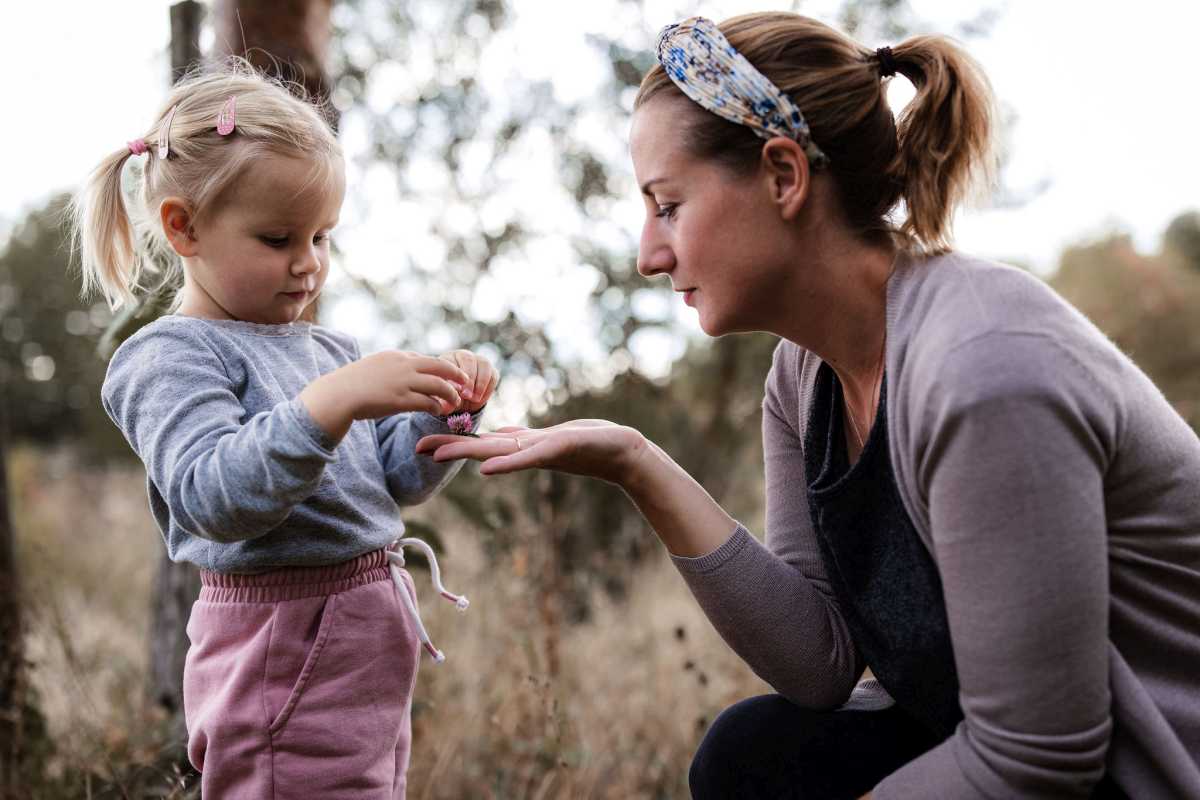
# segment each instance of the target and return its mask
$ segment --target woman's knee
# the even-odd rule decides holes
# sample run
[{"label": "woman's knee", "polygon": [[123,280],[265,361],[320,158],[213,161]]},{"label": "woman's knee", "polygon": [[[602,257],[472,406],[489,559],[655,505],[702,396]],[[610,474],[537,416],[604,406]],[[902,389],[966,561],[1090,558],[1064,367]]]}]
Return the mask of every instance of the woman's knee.
[{"label": "woman's knee", "polygon": [[771,736],[781,703],[790,705],[787,700],[778,695],[765,695],[744,700],[726,709],[713,721],[694,755],[689,771],[689,785],[694,799],[726,797],[745,773],[747,761],[764,753],[759,738]]}]

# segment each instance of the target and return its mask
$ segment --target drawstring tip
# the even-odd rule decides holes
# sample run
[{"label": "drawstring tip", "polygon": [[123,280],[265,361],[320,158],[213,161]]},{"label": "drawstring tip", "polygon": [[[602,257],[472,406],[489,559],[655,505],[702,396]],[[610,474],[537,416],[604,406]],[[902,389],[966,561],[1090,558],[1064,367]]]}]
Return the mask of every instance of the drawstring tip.
[{"label": "drawstring tip", "polygon": [[445,661],[445,657],[444,653],[436,648],[430,643],[424,641],[423,645],[425,649],[430,655],[436,663],[442,663]]},{"label": "drawstring tip", "polygon": [[439,593],[446,599],[454,602],[458,611],[462,612],[467,610],[470,604],[469,600],[464,596],[460,596],[444,591]]}]

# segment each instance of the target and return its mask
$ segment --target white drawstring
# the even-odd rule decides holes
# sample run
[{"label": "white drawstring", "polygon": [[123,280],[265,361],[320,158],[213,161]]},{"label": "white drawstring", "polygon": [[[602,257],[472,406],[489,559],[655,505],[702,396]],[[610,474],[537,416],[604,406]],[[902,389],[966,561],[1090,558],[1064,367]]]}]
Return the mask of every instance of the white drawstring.
[{"label": "white drawstring", "polygon": [[386,553],[391,576],[416,626],[419,639],[426,650],[438,664],[445,660],[445,655],[433,645],[423,624],[408,587],[403,581],[400,570],[405,564],[403,553],[403,546],[415,546],[422,550],[430,565],[432,580],[440,595],[454,603],[460,612],[466,611],[470,603],[465,596],[456,595],[448,591],[441,582],[440,571],[434,551],[427,543],[418,538],[399,538]]}]

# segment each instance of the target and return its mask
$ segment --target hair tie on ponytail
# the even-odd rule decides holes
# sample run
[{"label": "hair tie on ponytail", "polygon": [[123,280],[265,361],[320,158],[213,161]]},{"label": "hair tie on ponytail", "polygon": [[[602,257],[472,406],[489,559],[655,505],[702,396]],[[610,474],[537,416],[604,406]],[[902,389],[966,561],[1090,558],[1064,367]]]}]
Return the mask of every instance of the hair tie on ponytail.
[{"label": "hair tie on ponytail", "polygon": [[878,68],[881,77],[885,78],[893,76],[897,73],[897,66],[892,51],[890,47],[881,47],[874,52],[878,61]]},{"label": "hair tie on ponytail", "polygon": [[137,156],[148,152],[148,147],[143,137],[127,142],[127,146],[131,154]]}]

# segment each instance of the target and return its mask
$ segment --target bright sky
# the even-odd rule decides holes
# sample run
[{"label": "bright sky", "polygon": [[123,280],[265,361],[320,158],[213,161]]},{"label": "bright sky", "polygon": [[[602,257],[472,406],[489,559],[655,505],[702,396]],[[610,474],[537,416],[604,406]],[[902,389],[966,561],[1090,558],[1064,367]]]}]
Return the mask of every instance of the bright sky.
[{"label": "bright sky", "polygon": [[[991,208],[964,213],[956,229],[959,248],[976,254],[1025,263],[1046,274],[1063,247],[1116,228],[1131,232],[1140,246],[1150,250],[1173,215],[1200,206],[1200,160],[1195,151],[1200,114],[1196,98],[1195,34],[1200,28],[1200,3],[1144,0],[1134,6],[1109,2],[1012,0],[989,3],[913,0],[915,14],[935,31],[950,32],[988,7],[998,7],[1000,18],[986,39],[972,39],[967,45],[986,70],[1002,103],[1015,114],[1007,185],[1020,192],[1046,183],[1046,189],[1018,209]],[[6,4],[0,22],[0,53],[8,79],[6,123],[0,132],[4,179],[0,184],[0,239],[11,222],[55,192],[74,188],[101,156],[138,134],[152,117],[164,92],[169,1],[121,0],[119,4],[59,2]],[[549,0],[516,0],[518,23],[496,54],[532,77],[551,77],[562,98],[586,98],[601,78],[603,66],[582,38],[589,31],[611,32],[643,20],[580,12],[580,5]],[[395,252],[394,212],[342,215],[352,223],[341,242],[350,263],[385,265]],[[790,2],[681,2],[646,0],[644,18],[650,31],[693,12],[719,19],[746,11],[792,7]],[[357,194],[379,208],[399,201],[385,174],[361,175]],[[549,285],[537,264],[510,265],[512,285],[503,288],[527,297]],[[625,175],[630,197],[606,221],[636,238],[642,211],[631,177]],[[537,304],[565,310],[567,326],[586,299],[588,285],[559,274],[553,285],[562,293],[579,295],[575,302]],[[837,0],[810,0],[800,10],[828,20]],[[625,131],[613,131],[610,149],[626,172]],[[531,164],[528,180],[556,181],[552,163]],[[561,258],[563,251],[549,243],[525,253],[548,262]],[[909,87],[897,77],[894,100],[902,103]],[[355,138],[347,131],[347,147],[353,152]]]}]

